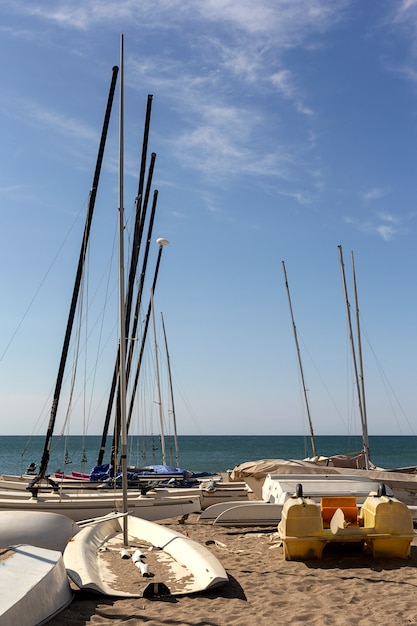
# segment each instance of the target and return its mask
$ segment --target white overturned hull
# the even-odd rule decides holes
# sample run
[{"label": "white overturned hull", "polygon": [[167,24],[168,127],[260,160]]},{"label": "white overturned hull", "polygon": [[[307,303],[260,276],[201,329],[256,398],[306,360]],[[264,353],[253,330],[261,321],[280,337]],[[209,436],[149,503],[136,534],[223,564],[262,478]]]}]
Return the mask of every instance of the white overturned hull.
[{"label": "white overturned hull", "polygon": [[265,479],[262,489],[262,499],[264,502],[284,504],[288,498],[292,497],[296,492],[298,483],[302,485],[304,495],[310,497],[316,497],[336,495],[355,496],[360,504],[364,502],[368,496],[370,491],[377,489],[380,482],[367,476],[332,475],[326,476],[299,473],[294,475],[278,474],[268,474]]},{"label": "white overturned hull", "polygon": [[[208,549],[178,532],[158,524],[138,518],[127,516],[129,542],[128,553],[133,556],[136,550],[143,552],[142,564],[149,568],[149,578],[142,576],[140,570],[132,558],[122,559],[119,551],[123,549],[123,535],[122,528],[124,521],[122,517],[98,521],[82,529],[68,545],[64,553],[64,559],[68,574],[75,584],[81,589],[86,589],[110,596],[125,597],[146,597],[170,594],[174,595],[191,594],[224,584],[229,580],[222,565]],[[122,565],[122,575],[117,576],[112,568],[111,557],[116,560],[119,569]],[[134,589],[126,589],[123,584],[127,579]]]},{"label": "white overturned hull", "polygon": [[47,512],[31,511],[0,511],[0,548],[6,548],[11,545],[24,544],[63,552],[69,540],[78,532],[79,528],[75,522],[66,516],[59,514]]},{"label": "white overturned hull", "polygon": [[200,521],[210,522],[214,524],[225,526],[276,526],[280,520],[283,506],[282,504],[276,504],[254,501],[252,501],[244,504],[240,503],[231,504],[223,506],[216,511],[210,511],[210,509],[215,507],[216,505],[207,509],[208,515],[205,519],[200,516]]},{"label": "white overturned hull", "polygon": [[266,459],[241,464],[235,467],[231,474],[231,481],[245,481],[258,499],[262,499],[262,490],[265,479],[268,474],[290,475],[295,474],[309,474],[314,476],[329,477],[339,476],[356,478],[357,480],[370,479],[378,483],[384,483],[390,487],[396,498],[408,505],[417,506],[417,474],[375,469],[365,470],[340,467],[327,467],[308,461],[273,459]]},{"label": "white overturned hull", "polygon": [[198,487],[182,488],[167,488],[159,487],[149,492],[149,495],[161,496],[169,494],[169,495],[198,496],[200,500],[200,508],[203,510],[215,504],[219,503],[240,501],[244,503],[248,501],[250,491],[246,483],[230,483],[218,481],[201,482]]},{"label": "white overturned hull", "polygon": [[7,552],[3,552],[3,558],[1,562],[0,589],[0,625],[5,626],[36,626],[49,620],[69,605],[72,599],[72,595],[61,552],[23,544],[10,547]]},{"label": "white overturned hull", "polygon": [[[199,521],[226,526],[265,526],[277,524],[280,519],[285,502],[294,497],[297,491],[297,485],[302,485],[302,492],[306,497],[315,498],[320,498],[324,496],[355,496],[359,507],[367,498],[370,492],[377,492],[380,482],[367,476],[339,475],[287,474],[268,474],[264,480],[262,490],[262,500],[253,500],[243,503],[239,501],[217,504],[207,508],[200,514]],[[417,506],[407,505],[413,520],[417,521]],[[389,486],[385,486],[387,494],[392,496],[393,492]]]},{"label": "white overturned hull", "polygon": [[[106,515],[114,511],[121,511],[123,507],[122,494],[118,493],[115,497],[102,497],[98,495],[76,496],[65,494],[55,494],[44,497],[40,496],[32,497],[28,494],[24,497],[8,497],[0,494],[0,511],[31,511],[57,513],[68,517],[75,522]],[[200,511],[200,501],[198,497],[184,497],[178,496],[152,497],[139,495],[128,499],[128,513],[152,521],[170,518]]]}]

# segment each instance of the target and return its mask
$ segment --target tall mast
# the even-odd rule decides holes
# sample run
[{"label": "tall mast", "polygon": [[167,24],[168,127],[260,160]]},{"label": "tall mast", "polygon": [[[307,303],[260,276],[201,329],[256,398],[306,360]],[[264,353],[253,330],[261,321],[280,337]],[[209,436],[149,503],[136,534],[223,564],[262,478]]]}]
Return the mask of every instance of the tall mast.
[{"label": "tall mast", "polygon": [[176,416],[174,403],[174,399],[172,379],[171,369],[170,362],[170,357],[168,349],[168,345],[165,327],[163,315],[161,312],[162,326],[163,330],[167,361],[169,385],[171,404],[174,432],[174,442],[176,458],[176,467],[179,467],[180,463],[179,456],[179,450],[177,430]]},{"label": "tall mast", "polygon": [[363,433],[363,444],[365,452],[365,458],[366,468],[369,469],[370,453],[368,432],[367,419],[365,392],[364,375],[363,364],[362,347],[360,325],[360,321],[358,299],[354,255],[352,250],[351,254],[354,291],[356,315],[358,349],[359,361],[359,369],[361,388],[361,397],[363,421],[362,427]]},{"label": "tall mast", "polygon": [[[156,156],[156,154],[152,152],[145,194],[143,194],[144,178],[144,170],[146,162],[152,99],[152,95],[148,95],[143,142],[138,191],[136,199],[136,213],[134,234],[129,274],[127,298],[125,316],[126,336],[135,336],[135,328],[130,335],[131,312],[134,284],[145,222],[152,179]],[[118,352],[117,354],[108,402],[97,461],[97,465],[101,465],[103,461],[110,422],[115,395],[121,393],[117,387],[118,379]],[[117,415],[113,444],[113,452],[117,450],[120,430],[119,417]],[[129,350],[130,356],[133,349],[133,343],[130,341]],[[137,324],[136,312],[133,321],[133,325]],[[127,367],[127,380],[129,377],[129,364]],[[128,356],[128,364],[132,357]]]},{"label": "tall mast", "polygon": [[359,377],[356,356],[355,345],[353,336],[350,309],[350,305],[348,297],[342,250],[342,246],[340,244],[338,247],[342,281],[344,293],[346,312],[351,349],[356,385],[360,416],[361,420],[363,445],[365,458],[366,469],[369,469],[369,447],[367,439],[367,428],[363,410],[363,404],[359,382]]},{"label": "tall mast", "polygon": [[43,453],[38,476],[32,481],[31,485],[33,485],[41,479],[45,477],[50,456],[50,450],[63,380],[75,314],[84,267],[86,252],[88,244],[96,197],[110,118],[116,83],[118,71],[118,67],[113,67],[112,72],[112,76],[107,103],[95,169],[92,186],[90,193],[85,226],[71,302],[58,372],[51,409]]},{"label": "tall mast", "polygon": [[[120,51],[120,118],[119,122],[120,126],[119,131],[120,135],[119,140],[119,319],[120,327],[119,350],[119,372],[120,406],[122,449],[121,459],[122,479],[123,501],[123,513],[127,514],[127,437],[126,414],[126,349],[125,308],[124,277],[124,189],[123,181],[124,165],[124,38],[121,34]],[[123,533],[124,545],[128,545],[127,515],[124,516]]]},{"label": "tall mast", "polygon": [[294,320],[292,305],[287,277],[285,265],[284,261],[282,261],[283,270],[288,298],[293,330],[295,340],[298,359],[299,367],[303,388],[306,408],[310,432],[313,456],[317,457],[315,442],[313,427],[310,412],[307,390],[305,382],[298,340],[296,326]]},{"label": "tall mast", "polygon": [[[140,352],[136,369],[134,381],[131,388],[132,393],[131,393],[127,424],[128,430],[129,431],[133,410],[141,366],[145,345],[151,313],[151,301],[149,301],[148,308],[145,320],[144,329],[142,334]],[[152,293],[155,293],[155,291],[163,248],[170,243],[169,241],[163,238],[158,238],[156,242],[159,247],[152,285]]]},{"label": "tall mast", "polygon": [[165,435],[164,430],[163,416],[162,403],[161,392],[160,379],[159,366],[158,351],[156,330],[153,292],[151,288],[150,298],[152,318],[153,326],[154,338],[155,360],[157,382],[159,415],[160,425],[161,448],[162,452],[162,463],[166,465]]}]

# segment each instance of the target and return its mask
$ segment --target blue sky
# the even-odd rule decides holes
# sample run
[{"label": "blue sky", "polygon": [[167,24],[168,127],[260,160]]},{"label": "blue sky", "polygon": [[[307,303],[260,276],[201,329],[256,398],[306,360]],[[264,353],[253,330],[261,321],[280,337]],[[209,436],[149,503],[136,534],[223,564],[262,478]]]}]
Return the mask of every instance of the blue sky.
[{"label": "blue sky", "polygon": [[[417,59],[417,0],[350,0],[153,0],[92,0],[88,2],[3,0],[0,7],[1,84],[0,97],[0,256],[1,278],[0,325],[0,408],[2,434],[44,433],[57,371],[112,67],[119,64],[120,33],[125,36],[125,199],[127,248],[136,188],[147,94],[154,94],[149,150],[157,153],[153,187],[159,192],[153,239],[164,236],[171,242],[163,253],[155,300],[157,316],[163,311],[174,379],[179,434],[307,434],[306,416],[281,262],[285,260],[315,434],[352,434],[360,432],[337,247],[343,248],[350,299],[354,306],[349,255],[354,251],[361,319],[369,434],[413,434],[416,399],[416,335]],[[90,278],[116,294],[114,264],[108,284],[101,277],[113,251],[117,218],[118,101],[116,97],[92,232]],[[105,348],[88,339],[89,353],[100,363],[96,374],[81,364],[94,378],[94,391],[74,407],[68,429],[73,433],[100,433],[106,389],[110,383],[117,340],[117,305],[109,304],[102,326]],[[66,388],[57,430],[61,429],[69,392]],[[94,303],[88,317],[95,320],[100,308]],[[158,249],[154,243],[149,267],[153,267]],[[96,286],[87,287],[91,301]]]}]

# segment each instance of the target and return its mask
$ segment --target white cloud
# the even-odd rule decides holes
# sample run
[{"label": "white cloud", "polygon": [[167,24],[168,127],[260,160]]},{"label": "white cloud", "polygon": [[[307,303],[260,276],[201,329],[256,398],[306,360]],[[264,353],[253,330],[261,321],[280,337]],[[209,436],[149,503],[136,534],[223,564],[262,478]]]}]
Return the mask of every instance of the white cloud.
[{"label": "white cloud", "polygon": [[386,241],[388,241],[392,239],[397,233],[397,232],[392,226],[386,225],[381,225],[376,228],[376,232]]},{"label": "white cloud", "polygon": [[376,219],[371,218],[359,219],[355,217],[347,216],[343,217],[345,222],[354,226],[358,231],[373,235],[377,235],[386,241],[390,241],[396,236],[400,235],[402,231],[397,227],[401,224],[403,220],[389,213],[381,213],[376,216]]},{"label": "white cloud", "polygon": [[297,111],[303,114],[309,115],[313,114],[310,108],[303,104],[293,81],[292,74],[289,70],[282,70],[277,72],[271,76],[271,81],[274,86],[276,86],[281,95],[286,99],[294,102]]},{"label": "white cloud", "polygon": [[384,190],[380,188],[373,188],[368,191],[364,193],[363,197],[366,201],[379,199],[383,197],[388,193]]},{"label": "white cloud", "polygon": [[79,120],[68,116],[56,110],[49,109],[34,101],[30,102],[19,97],[8,96],[4,94],[0,102],[1,109],[3,114],[18,119],[23,123],[34,125],[38,128],[42,128],[60,135],[72,138],[77,137],[78,140],[88,141],[97,140],[97,131]]},{"label": "white cloud", "polygon": [[406,20],[409,21],[411,17],[411,19],[417,20],[417,0],[401,0],[396,3],[394,11],[394,21],[401,22]]},{"label": "white cloud", "polygon": [[350,0],[261,0],[254,2],[250,0],[203,0],[186,0],[155,0],[151,3],[146,0],[91,0],[83,5],[76,0],[45,0],[28,4],[25,0],[15,0],[8,4],[14,11],[44,19],[55,23],[62,27],[86,30],[107,22],[114,24],[119,20],[143,26],[171,28],[184,21],[197,22],[201,20],[252,35],[262,34],[274,37],[280,46],[297,45],[312,32],[321,32],[344,18],[344,11],[350,6]]},{"label": "white cloud", "polygon": [[391,222],[389,223],[397,224],[401,221],[399,217],[392,214],[386,213],[379,213],[378,216],[382,221]]}]

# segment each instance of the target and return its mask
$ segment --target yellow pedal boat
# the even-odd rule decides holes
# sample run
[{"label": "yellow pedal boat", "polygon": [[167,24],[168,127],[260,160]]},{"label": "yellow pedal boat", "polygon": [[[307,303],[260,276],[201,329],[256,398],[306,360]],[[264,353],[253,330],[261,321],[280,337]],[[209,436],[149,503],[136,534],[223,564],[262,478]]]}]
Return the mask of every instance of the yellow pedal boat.
[{"label": "yellow pedal boat", "polygon": [[324,547],[330,543],[360,543],[367,546],[375,558],[407,558],[410,553],[410,547],[414,534],[412,516],[407,506],[394,497],[387,496],[385,485],[378,485],[378,490],[370,493],[359,510],[354,496],[343,497],[333,496],[322,497],[320,502],[303,496],[302,485],[298,483],[296,494],[284,504],[278,531],[284,546],[284,556],[286,560],[298,560],[321,559]]}]

